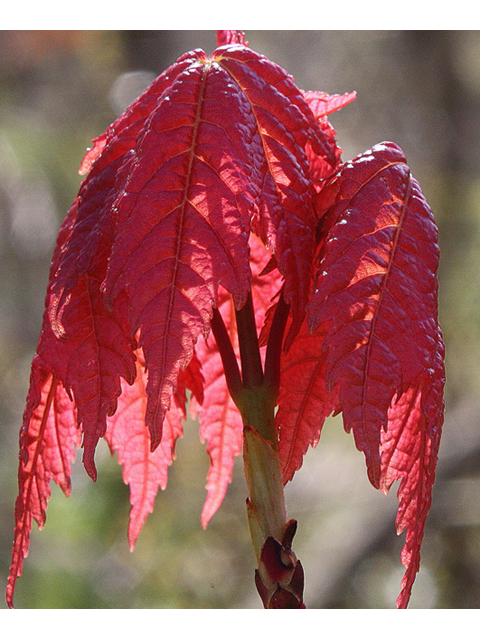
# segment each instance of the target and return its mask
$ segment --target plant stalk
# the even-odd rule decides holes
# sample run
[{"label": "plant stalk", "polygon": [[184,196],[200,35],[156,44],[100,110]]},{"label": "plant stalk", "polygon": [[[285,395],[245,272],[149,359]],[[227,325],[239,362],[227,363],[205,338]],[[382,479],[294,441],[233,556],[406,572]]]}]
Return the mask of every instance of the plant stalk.
[{"label": "plant stalk", "polygon": [[281,466],[278,451],[274,416],[280,381],[280,360],[284,332],[289,313],[289,307],[280,296],[271,326],[268,340],[264,375],[259,348],[252,298],[250,294],[244,307],[236,311],[236,318],[242,371],[241,378],[234,351],[220,313],[215,309],[211,325],[221,355],[229,391],[242,416],[244,427],[244,469],[248,489],[247,510],[252,541],[258,565],[255,575],[255,582],[265,608],[303,608],[303,569],[290,547],[296,528],[296,520],[287,521]]}]

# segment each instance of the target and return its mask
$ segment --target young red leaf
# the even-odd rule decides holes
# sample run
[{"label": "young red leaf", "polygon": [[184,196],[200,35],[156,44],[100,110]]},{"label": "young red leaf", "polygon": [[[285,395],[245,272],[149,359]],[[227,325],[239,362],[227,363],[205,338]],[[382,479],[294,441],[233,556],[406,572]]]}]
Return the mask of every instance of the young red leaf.
[{"label": "young red leaf", "polygon": [[187,68],[178,71],[152,112],[130,156],[128,178],[118,178],[116,187],[119,194],[112,207],[116,214],[116,231],[105,283],[106,303],[111,305],[124,290],[129,302],[129,319],[133,333],[140,329],[139,344],[143,349],[149,374],[147,389],[149,400],[146,420],[152,435],[153,448],[161,439],[161,426],[180,368],[189,362],[198,333],[207,331],[212,306],[216,304],[217,288],[220,284],[234,296],[235,304],[241,306],[249,289],[248,233],[250,225],[277,254],[280,270],[286,278],[287,293],[294,301],[296,316],[302,315],[307,294],[306,275],[311,269],[313,212],[307,162],[303,148],[309,135],[319,152],[323,143],[327,154],[331,152],[299,91],[285,72],[263,57],[240,45],[219,48],[209,60],[203,52],[192,52]]},{"label": "young red leaf", "polygon": [[260,208],[253,213],[252,229],[276,256],[278,269],[285,278],[284,298],[291,305],[294,321],[290,334],[290,340],[298,329],[304,316],[304,307],[308,297],[310,282],[314,217],[311,207],[312,189],[305,149],[307,144],[331,166],[335,168],[336,158],[329,139],[318,126],[303,96],[291,77],[281,68],[247,48],[232,48],[228,50],[218,49],[223,54],[221,63],[243,91],[260,137],[261,147],[255,157],[263,160],[259,166],[262,178],[259,184]]},{"label": "young red leaf", "polygon": [[358,447],[365,452],[371,481],[378,488],[380,475],[379,437],[393,396],[413,385],[430,368],[438,340],[436,271],[438,263],[437,230],[430,210],[407,166],[401,150],[390,142],[375,147],[345,166],[339,179],[340,187],[337,202],[328,214],[334,221],[323,244],[315,292],[309,305],[308,321],[311,332],[321,325],[329,324],[325,342],[327,387],[338,389],[347,429],[353,429]]},{"label": "young red leaf", "polygon": [[[86,273],[80,277],[72,290],[70,300],[62,312],[61,320],[63,335],[59,339],[53,332],[48,318],[54,298],[50,291],[47,297],[47,310],[38,349],[39,358],[47,369],[53,372],[74,397],[78,422],[83,432],[84,462],[86,470],[95,479],[94,451],[99,438],[104,435],[107,415],[112,415],[116,409],[116,399],[121,392],[120,375],[131,384],[135,377],[134,355],[132,349],[133,343],[126,324],[119,313],[115,316],[105,309],[100,291],[101,280],[93,274]],[[119,298],[117,305],[123,304]]]},{"label": "young red leaf", "polygon": [[165,417],[162,441],[155,451],[151,451],[149,431],[145,428],[145,416],[147,397],[145,389],[146,383],[146,375],[143,367],[141,354],[138,354],[137,375],[134,385],[130,386],[122,380],[122,392],[115,415],[108,419],[105,437],[113,454],[117,451],[119,463],[123,466],[123,479],[130,487],[130,500],[132,505],[128,533],[129,547],[132,551],[148,514],[153,511],[154,501],[159,487],[165,489],[167,484],[168,468],[173,460],[176,440],[183,435],[182,420],[184,413],[178,400],[172,404]]},{"label": "young red leaf", "polygon": [[310,144],[307,144],[306,150],[309,161],[311,174],[315,189],[320,192],[327,179],[334,175],[340,164],[340,157],[343,151],[336,143],[336,132],[328,120],[327,116],[332,113],[342,108],[351,102],[357,97],[355,92],[347,94],[341,95],[336,94],[332,95],[322,92],[316,91],[305,91],[303,95],[307,103],[312,111],[319,126],[325,134],[334,153],[335,161],[334,165],[327,161],[325,157],[314,152]]},{"label": "young red leaf", "polygon": [[338,178],[336,203],[330,210],[324,223],[328,232],[320,247],[320,260],[315,292],[309,305],[308,322],[311,331],[320,330],[325,333],[322,348],[325,352],[327,390],[332,390],[343,413],[346,431],[353,430],[357,447],[365,453],[369,478],[375,487],[387,490],[393,480],[402,477],[398,528],[409,527],[403,559],[408,568],[400,603],[405,606],[418,564],[418,556],[424,521],[429,504],[443,414],[441,399],[443,388],[443,345],[437,318],[437,273],[438,261],[437,229],[430,209],[399,148],[391,143],[383,143],[346,164]]},{"label": "young red leaf", "polygon": [[13,607],[13,594],[17,577],[21,576],[24,558],[28,555],[32,517],[41,529],[45,523],[47,502],[50,496],[50,481],[54,480],[68,497],[71,489],[70,477],[71,465],[75,458],[75,449],[80,445],[80,433],[76,427],[76,418],[73,404],[56,377],[43,368],[37,355],[32,364],[31,383],[23,424],[20,434],[19,493],[15,507],[15,535],[10,572],[7,589],[7,605]]},{"label": "young red leaf", "polygon": [[54,278],[62,258],[62,248],[71,231],[77,210],[75,203],[60,230],[56,249],[53,256],[43,324],[36,355],[33,362],[29,393],[20,442],[21,454],[19,477],[20,490],[16,505],[16,534],[12,551],[13,559],[9,581],[8,603],[11,607],[15,581],[21,570],[23,558],[27,554],[32,515],[41,528],[45,520],[45,509],[50,493],[50,479],[56,481],[68,495],[70,488],[70,461],[73,457],[75,448],[80,444],[81,432],[77,425],[81,426],[84,433],[85,465],[91,476],[95,477],[93,453],[97,440],[104,433],[106,416],[115,410],[117,397],[120,392],[120,374],[132,383],[134,374],[134,358],[131,348],[132,342],[123,329],[109,317],[99,298],[99,282],[95,277],[96,265],[91,274],[84,274],[76,280],[71,292],[72,302],[56,316],[58,300],[53,291]]},{"label": "young red leaf", "polygon": [[[210,459],[210,466],[206,483],[207,497],[202,511],[201,520],[202,526],[206,528],[210,520],[221,504],[231,479],[234,460],[242,451],[243,427],[241,416],[228,391],[221,357],[213,336],[209,336],[207,340],[200,339],[196,346],[196,352],[202,363],[202,372],[205,383],[203,403],[193,402],[193,410],[199,411],[200,429],[200,439],[207,444],[206,448]],[[234,348],[238,354],[238,345],[235,328],[233,303],[230,295],[222,290],[219,294],[219,309]]]},{"label": "young red leaf", "polygon": [[325,122],[324,118],[329,115],[341,109],[356,99],[356,92],[352,92],[347,94],[329,94],[319,91],[305,91],[303,94],[309,106],[318,122]]},{"label": "young red leaf", "polygon": [[[318,442],[325,418],[337,409],[338,401],[327,390],[325,384],[325,371],[326,365],[323,349],[324,333],[321,329],[311,334],[305,321],[294,342],[282,359],[282,372],[276,424],[279,434],[279,448],[284,482],[291,480],[294,474],[302,465],[304,456],[309,446],[315,447]],[[332,168],[325,158],[314,153],[311,146],[307,143],[307,151],[312,179],[317,192],[323,192],[316,200],[324,206],[329,199],[323,191],[326,182],[339,167],[342,150],[336,143],[335,137],[336,133],[327,118],[329,114],[340,109],[356,99],[356,92],[340,95],[330,95],[324,92],[308,91],[303,94],[318,123],[328,138],[335,156],[335,164]],[[317,211],[320,218],[323,212]]]},{"label": "young red leaf", "polygon": [[[295,340],[282,359],[282,371],[276,423],[279,434],[279,448],[284,482],[291,480],[296,470],[300,468],[305,454],[309,446],[317,445],[325,418],[336,410],[337,402],[325,387],[325,360],[323,352],[324,333],[320,330],[311,334],[304,322]],[[333,166],[321,155],[316,154],[308,142],[306,148],[312,179],[317,192],[321,192],[327,181],[339,167],[342,150],[336,143],[335,137],[336,133],[327,118],[329,114],[340,109],[356,99],[356,92],[340,95],[330,95],[324,92],[308,91],[303,94],[318,123],[328,139],[335,157],[335,161]],[[322,191],[321,204],[328,200]]]},{"label": "young red leaf", "polygon": [[434,358],[432,370],[415,386],[410,388],[398,398],[394,397],[388,416],[388,431],[382,432],[381,455],[381,489],[386,494],[394,481],[401,480],[398,492],[399,506],[396,523],[398,535],[407,527],[406,541],[402,554],[402,562],[407,570],[402,581],[402,590],[397,600],[397,607],[405,609],[409,600],[413,583],[420,564],[420,549],[423,538],[425,522],[431,505],[431,498],[443,420],[444,352],[443,343],[439,335],[438,347]]},{"label": "young red leaf", "polygon": [[[408,529],[402,557],[406,572],[398,605],[406,606],[419,561],[419,551],[433,483],[443,411],[443,345],[437,319],[436,278],[438,251],[433,217],[397,146],[385,142],[340,168],[340,151],[327,115],[352,101],[356,95],[332,96],[318,92],[301,92],[283,69],[248,48],[242,31],[217,31],[218,48],[209,59],[201,49],[182,55],[93,144],[79,170],[86,177],[60,231],[52,262],[44,317],[22,429],[15,540],[7,597],[11,606],[14,585],[28,551],[32,517],[43,527],[51,479],[70,492],[70,463],[83,433],[84,467],[95,480],[94,451],[99,438],[105,436],[113,454],[116,450],[131,497],[129,540],[132,549],[160,487],[165,487],[190,389],[211,463],[201,524],[205,526],[223,500],[242,441],[243,422],[227,390],[243,402],[243,386],[234,359],[240,360],[234,311],[241,336],[246,397],[262,398],[273,419],[273,405],[256,391],[277,396],[281,340],[288,320],[277,420],[284,482],[292,478],[308,446],[318,441],[325,416],[342,409],[346,430],[353,430],[358,448],[365,452],[370,481],[385,492],[400,479],[397,530]],[[256,329],[269,354],[248,360]],[[316,236],[319,265],[315,290],[304,319],[312,282]],[[254,313],[241,311],[246,300],[254,302]],[[211,324],[223,355],[212,337],[205,341]],[[228,373],[229,387],[223,374],[222,358]]]},{"label": "young red leaf", "polygon": [[303,462],[303,458],[309,446],[317,446],[325,418],[338,409],[338,401],[333,393],[329,393],[326,387],[325,378],[326,363],[323,348],[325,333],[322,327],[311,334],[305,321],[287,354],[282,357],[281,383],[278,404],[278,409],[275,420],[279,435],[279,449],[284,483],[290,481]]},{"label": "young red leaf", "polygon": [[56,267],[51,284],[56,303],[52,315],[52,321],[58,321],[70,294],[80,275],[89,270],[94,260],[108,259],[116,223],[116,212],[111,206],[116,195],[120,178],[125,179],[120,171],[123,166],[128,173],[130,154],[139,134],[145,126],[146,119],[170,81],[169,73],[177,67],[171,67],[154,81],[140,97],[102,134],[93,140],[94,145],[85,155],[79,171],[81,175],[87,175],[63,225],[57,241],[57,252]]}]

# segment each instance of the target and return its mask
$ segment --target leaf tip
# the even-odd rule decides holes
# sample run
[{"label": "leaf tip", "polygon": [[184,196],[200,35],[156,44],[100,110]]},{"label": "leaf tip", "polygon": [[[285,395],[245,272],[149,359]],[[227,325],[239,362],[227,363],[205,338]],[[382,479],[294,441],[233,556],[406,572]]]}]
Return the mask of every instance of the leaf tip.
[{"label": "leaf tip", "polygon": [[14,609],[13,596],[13,592],[10,597],[7,592],[6,601],[6,603],[9,609]]},{"label": "leaf tip", "polygon": [[93,458],[93,454],[91,454],[87,451],[85,451],[83,457],[83,461],[84,467],[87,473],[94,483],[97,479],[97,472],[95,464]]},{"label": "leaf tip", "polygon": [[135,549],[139,534],[139,531],[138,526],[134,527],[132,520],[130,520],[127,537],[128,540],[129,550],[132,554],[133,553]]},{"label": "leaf tip", "polygon": [[93,164],[97,158],[103,150],[106,144],[106,135],[105,133],[92,140],[94,146],[88,149],[83,158],[80,167],[78,171],[79,175],[85,175],[89,173]]},{"label": "leaf tip", "polygon": [[245,33],[240,30],[217,30],[217,46],[227,45],[232,44],[240,44],[248,47],[248,43],[245,39]]}]

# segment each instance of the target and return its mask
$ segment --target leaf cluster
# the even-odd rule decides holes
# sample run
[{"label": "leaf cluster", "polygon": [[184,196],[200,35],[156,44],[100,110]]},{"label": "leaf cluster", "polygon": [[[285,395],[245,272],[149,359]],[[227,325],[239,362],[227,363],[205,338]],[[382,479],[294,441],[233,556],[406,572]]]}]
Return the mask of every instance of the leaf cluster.
[{"label": "leaf cluster", "polygon": [[79,170],[86,176],[60,230],[52,262],[43,321],[20,438],[19,488],[13,558],[6,600],[12,605],[14,586],[28,551],[32,518],[43,527],[52,479],[69,495],[71,466],[76,448],[83,446],[85,470],[95,480],[94,449],[102,436],[118,457],[132,500],[128,537],[132,550],[159,488],[164,488],[187,411],[200,419],[200,434],[211,460],[202,523],[205,527],[220,505],[230,482],[235,457],[242,451],[244,423],[237,407],[242,388],[251,386],[242,353],[241,310],[251,305],[259,346],[260,370],[272,383],[272,401],[277,407],[274,425],[284,482],[291,481],[308,447],[317,445],[326,416],[342,412],[345,426],[365,456],[370,483],[385,492],[399,479],[397,530],[408,529],[402,559],[406,572],[397,606],[406,607],[418,568],[425,521],[430,505],[443,415],[444,351],[437,310],[438,235],[433,215],[398,146],[385,141],[344,164],[328,115],[355,99],[355,93],[342,96],[300,91],[286,71],[248,47],[240,32],[218,32],[218,47],[210,57],[199,49],[180,56],[93,144]]}]

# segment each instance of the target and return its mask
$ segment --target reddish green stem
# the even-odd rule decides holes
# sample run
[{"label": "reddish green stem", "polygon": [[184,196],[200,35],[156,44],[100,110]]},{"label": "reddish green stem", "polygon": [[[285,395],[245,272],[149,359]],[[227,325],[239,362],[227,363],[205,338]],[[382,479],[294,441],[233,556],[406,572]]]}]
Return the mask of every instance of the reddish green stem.
[{"label": "reddish green stem", "polygon": [[283,288],[282,290],[275,311],[270,330],[267,344],[264,381],[265,385],[270,387],[273,394],[275,394],[275,401],[277,400],[280,384],[280,368],[282,348],[285,329],[289,314],[290,307],[285,301],[283,297]]},{"label": "reddish green stem", "polygon": [[221,357],[228,389],[233,400],[237,406],[243,391],[243,385],[238,365],[236,356],[233,349],[230,338],[222,317],[218,309],[214,307],[212,319],[210,323]]},{"label": "reddish green stem", "polygon": [[242,367],[242,372],[243,384],[246,389],[263,386],[263,372],[259,348],[252,297],[250,292],[245,304],[240,310],[236,310],[236,317],[238,337]]}]

